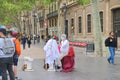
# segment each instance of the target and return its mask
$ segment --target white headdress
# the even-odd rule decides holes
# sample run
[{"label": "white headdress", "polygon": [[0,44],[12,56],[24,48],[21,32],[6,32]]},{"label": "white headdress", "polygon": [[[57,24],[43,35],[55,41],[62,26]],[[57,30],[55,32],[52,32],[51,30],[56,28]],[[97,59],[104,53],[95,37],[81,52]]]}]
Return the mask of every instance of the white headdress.
[{"label": "white headdress", "polygon": [[62,34],[61,37],[62,40],[66,39],[66,34]]}]

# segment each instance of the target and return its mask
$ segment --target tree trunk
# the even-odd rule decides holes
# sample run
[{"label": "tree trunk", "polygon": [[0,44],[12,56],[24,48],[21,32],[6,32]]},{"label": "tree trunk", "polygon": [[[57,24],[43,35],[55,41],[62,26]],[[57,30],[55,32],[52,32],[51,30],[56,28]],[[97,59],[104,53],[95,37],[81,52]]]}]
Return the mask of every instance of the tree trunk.
[{"label": "tree trunk", "polygon": [[60,42],[61,31],[60,22],[60,6],[61,0],[58,0],[58,20],[57,20],[58,22],[57,26],[58,24],[58,26],[57,32],[58,30],[57,34],[58,32],[59,44]]},{"label": "tree trunk", "polygon": [[99,0],[91,0],[92,11],[93,19],[94,32],[94,36],[95,50],[95,54],[101,56],[102,56],[102,38],[101,27],[100,20],[99,11],[98,4]]}]

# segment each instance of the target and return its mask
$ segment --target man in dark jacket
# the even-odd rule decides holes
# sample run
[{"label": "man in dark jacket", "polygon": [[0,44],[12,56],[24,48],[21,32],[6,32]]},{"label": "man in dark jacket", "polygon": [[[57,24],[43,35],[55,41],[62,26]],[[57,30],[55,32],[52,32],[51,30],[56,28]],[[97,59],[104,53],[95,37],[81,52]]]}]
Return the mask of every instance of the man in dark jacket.
[{"label": "man in dark jacket", "polygon": [[109,61],[107,62],[114,64],[114,59],[115,53],[115,49],[117,46],[117,40],[114,36],[114,34],[115,33],[111,32],[108,34],[110,35],[105,41],[105,46],[109,48],[110,56],[107,60]]}]

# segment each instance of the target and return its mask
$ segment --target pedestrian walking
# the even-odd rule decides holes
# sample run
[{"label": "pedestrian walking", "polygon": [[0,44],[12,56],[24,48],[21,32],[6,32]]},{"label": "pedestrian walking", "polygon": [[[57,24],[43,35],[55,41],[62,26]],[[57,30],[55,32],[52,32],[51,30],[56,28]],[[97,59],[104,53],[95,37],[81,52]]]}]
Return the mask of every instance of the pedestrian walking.
[{"label": "pedestrian walking", "polygon": [[42,33],[41,37],[42,41],[44,39],[44,35]]},{"label": "pedestrian walking", "polygon": [[27,39],[24,33],[23,36],[21,40],[22,40],[23,49],[25,49]]},{"label": "pedestrian walking", "polygon": [[31,44],[31,36],[29,35],[27,39],[28,48],[30,48]]},{"label": "pedestrian walking", "polygon": [[34,41],[34,45],[35,44],[37,36],[36,38],[36,35],[33,36]]},{"label": "pedestrian walking", "polygon": [[19,79],[17,75],[17,68],[19,57],[21,53],[21,45],[19,40],[19,36],[17,32],[12,32],[12,35],[15,46],[15,52],[13,56],[13,66],[15,79],[18,80]]},{"label": "pedestrian walking", "polygon": [[105,41],[105,46],[109,48],[110,55],[108,59],[107,60],[108,62],[114,64],[114,60],[115,52],[115,48],[117,48],[117,40],[114,35],[114,32],[110,32],[109,35],[109,36]]},{"label": "pedestrian walking", "polygon": [[15,77],[14,78],[13,66],[12,68],[13,62],[13,56],[15,52],[15,46],[12,38],[7,38],[6,35],[6,30],[4,26],[0,26],[0,69],[2,77],[2,80],[8,80],[7,71],[8,71],[10,79],[11,80],[16,80],[14,79]]},{"label": "pedestrian walking", "polygon": [[37,35],[37,43],[41,42],[40,41],[40,37],[41,36]]}]

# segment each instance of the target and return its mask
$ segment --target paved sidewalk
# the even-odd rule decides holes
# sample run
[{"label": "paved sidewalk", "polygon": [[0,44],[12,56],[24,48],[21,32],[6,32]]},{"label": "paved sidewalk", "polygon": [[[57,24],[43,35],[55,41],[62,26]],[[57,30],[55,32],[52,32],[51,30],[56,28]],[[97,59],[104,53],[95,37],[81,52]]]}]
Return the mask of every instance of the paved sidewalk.
[{"label": "paved sidewalk", "polygon": [[[30,49],[26,48],[26,50],[22,50],[22,54],[20,58],[18,70],[19,71],[18,76],[24,80],[120,80],[120,58],[118,57],[116,57],[115,61],[116,65],[108,64],[108,62],[107,62],[105,57],[89,57],[84,55],[83,53],[79,52],[79,48],[75,48],[75,70],[72,72],[67,73],[55,72],[49,72],[43,69],[43,60],[45,56],[43,51],[39,44],[37,45],[32,45],[32,47]],[[33,65],[33,67],[34,71],[27,71],[29,72],[22,71],[22,66],[24,62],[23,59],[25,56],[29,56],[33,58],[34,58]],[[81,48],[80,50],[82,50]]]}]

